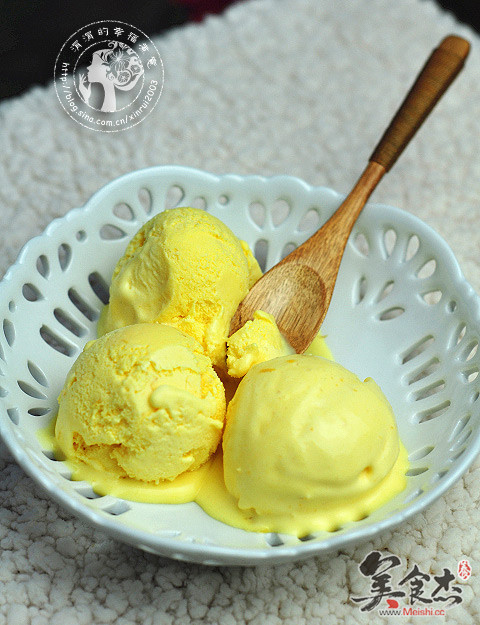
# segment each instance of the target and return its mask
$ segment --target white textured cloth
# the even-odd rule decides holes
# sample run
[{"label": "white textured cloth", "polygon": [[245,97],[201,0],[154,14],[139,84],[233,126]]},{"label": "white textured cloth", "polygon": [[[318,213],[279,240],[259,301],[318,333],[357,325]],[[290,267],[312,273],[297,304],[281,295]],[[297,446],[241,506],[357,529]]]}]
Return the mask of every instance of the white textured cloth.
[{"label": "white textured cloth", "polygon": [[[451,31],[465,36],[474,44],[465,69],[375,194],[375,198],[416,214],[441,234],[453,249],[468,280],[480,292],[479,252],[480,184],[480,38],[428,0],[249,0],[201,24],[179,28],[156,40],[165,68],[165,88],[154,112],[137,127],[112,135],[92,132],[71,121],[60,106],[53,87],[37,88],[0,106],[0,276],[16,258],[22,245],[45,228],[52,219],[85,202],[101,185],[130,170],[157,164],[182,164],[221,173],[295,174],[309,182],[347,192],[363,168],[379,136],[431,49]],[[480,510],[480,461],[442,499],[391,533],[383,533],[373,541],[324,558],[280,566],[209,568],[154,557],[112,540],[61,510],[7,456],[0,464],[0,625],[155,624],[329,625],[379,622],[472,624],[480,622]],[[421,571],[437,573],[445,566],[455,573],[458,560],[467,556],[474,571],[463,587],[463,603],[450,609],[446,617],[385,617],[362,611],[350,598],[369,591],[368,581],[359,574],[358,565],[372,548],[398,554],[406,568],[417,564]]]}]

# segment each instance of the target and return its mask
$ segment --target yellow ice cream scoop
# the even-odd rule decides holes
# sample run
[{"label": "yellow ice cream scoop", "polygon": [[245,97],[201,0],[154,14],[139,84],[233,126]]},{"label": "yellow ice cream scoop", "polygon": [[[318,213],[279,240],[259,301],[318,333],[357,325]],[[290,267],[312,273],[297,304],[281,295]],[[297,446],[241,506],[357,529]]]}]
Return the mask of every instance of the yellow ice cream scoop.
[{"label": "yellow ice cream scoop", "polygon": [[363,382],[339,364],[318,356],[296,354],[277,358],[254,366],[241,381],[233,399],[229,404],[223,441],[223,464],[225,485],[243,514],[237,514],[231,505],[225,521],[241,527],[290,533],[301,535],[319,529],[331,530],[343,522],[359,519],[384,503],[405,487],[406,454],[400,443],[392,409],[378,386],[370,378]]},{"label": "yellow ice cream scoop", "polygon": [[282,355],[294,354],[294,350],[288,344],[279,331],[273,316],[261,311],[256,311],[252,320],[249,320],[227,340],[227,374],[236,378],[243,377],[248,371],[254,365]]},{"label": "yellow ice cream scoop", "polygon": [[[293,349],[288,343],[279,330],[274,317],[270,314],[259,310],[254,313],[253,319],[249,320],[227,340],[227,374],[234,378],[242,377],[255,365],[274,358],[295,353]],[[333,359],[332,355],[322,335],[318,334],[307,349],[305,353]]]},{"label": "yellow ice cream scoop", "polygon": [[189,207],[180,207],[159,213],[144,225],[132,239],[114,271],[110,288],[110,301],[103,311],[98,327],[99,335],[117,328],[140,322],[156,322],[168,324],[195,338],[215,365],[225,367],[226,342],[231,319],[238,305],[250,288],[261,275],[261,271],[247,244],[239,240],[225,224],[207,212]]},{"label": "yellow ice cream scoop", "polygon": [[70,371],[59,397],[59,409],[56,423],[55,434],[59,447],[69,460],[79,460],[109,475],[151,482],[173,479],[187,471],[193,471],[205,463],[215,451],[221,438],[226,406],[224,389],[202,347],[191,337],[170,326],[154,323],[140,323],[115,330],[87,344]]}]

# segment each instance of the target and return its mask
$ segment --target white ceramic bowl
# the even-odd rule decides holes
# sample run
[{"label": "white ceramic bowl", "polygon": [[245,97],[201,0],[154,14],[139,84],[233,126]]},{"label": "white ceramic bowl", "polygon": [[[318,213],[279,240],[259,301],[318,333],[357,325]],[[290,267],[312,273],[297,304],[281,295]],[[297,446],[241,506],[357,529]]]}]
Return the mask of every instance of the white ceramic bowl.
[{"label": "white ceramic bowl", "polygon": [[0,425],[3,438],[19,464],[60,504],[113,537],[153,553],[211,565],[230,564],[249,565],[302,559],[366,539],[411,517],[445,492],[466,470],[480,449],[480,408],[479,298],[466,282],[450,249],[438,235],[416,218],[391,206],[368,204],[354,228],[343,259],[335,292],[323,329],[336,360],[363,378],[370,375],[378,382],[394,408],[402,440],[408,449],[411,466],[406,490],[365,519],[348,524],[333,533],[319,532],[302,540],[290,536],[247,532],[224,525],[206,515],[196,504],[170,505],[144,504],[95,495],[88,483],[71,481],[69,468],[44,451],[35,434],[56,414],[57,398],[68,370],[86,342],[95,336],[97,316],[107,296],[110,276],[129,239],[148,218],[167,207],[184,204],[206,209],[224,221],[239,237],[247,241],[268,268],[307,237],[337,208],[343,197],[330,189],[313,187],[296,178],[224,175],[220,177],[186,167],[153,167],[127,174],[103,187],[83,206],[52,222],[43,234],[28,242],[0,285]]}]

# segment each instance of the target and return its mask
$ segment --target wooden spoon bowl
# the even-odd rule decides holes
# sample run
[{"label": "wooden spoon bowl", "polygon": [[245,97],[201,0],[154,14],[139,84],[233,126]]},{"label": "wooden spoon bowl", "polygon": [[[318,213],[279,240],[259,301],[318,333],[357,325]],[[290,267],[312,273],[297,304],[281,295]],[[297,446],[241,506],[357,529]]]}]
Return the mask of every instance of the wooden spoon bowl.
[{"label": "wooden spoon bowl", "polygon": [[240,304],[232,320],[230,332],[235,332],[251,318],[256,310],[262,310],[273,315],[281,332],[298,354],[305,351],[317,334],[329,307],[344,250],[354,224],[371,194],[385,173],[391,168],[410,140],[461,69],[469,52],[470,45],[466,40],[451,34],[444,39],[431,54],[374,151],[367,166],[350,193],[331,218],[305,242],[262,276]]}]

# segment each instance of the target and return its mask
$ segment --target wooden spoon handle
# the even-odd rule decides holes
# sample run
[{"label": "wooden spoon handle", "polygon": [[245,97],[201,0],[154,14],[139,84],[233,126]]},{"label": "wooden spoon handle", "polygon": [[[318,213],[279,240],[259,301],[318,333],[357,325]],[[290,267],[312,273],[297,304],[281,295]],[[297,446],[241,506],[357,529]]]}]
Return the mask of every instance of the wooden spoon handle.
[{"label": "wooden spoon handle", "polygon": [[387,172],[401,153],[429,113],[460,71],[469,52],[470,44],[464,39],[454,35],[450,35],[443,40],[437,48],[433,51],[385,132],[369,159],[383,166]]},{"label": "wooden spoon handle", "polygon": [[[452,35],[445,38],[432,53],[417,77],[413,85],[378,144],[361,176],[342,204],[326,223],[306,241],[287,256],[278,264],[284,264],[294,261],[299,261],[321,274],[325,289],[325,311],[328,305],[346,243],[354,224],[368,199],[385,173],[389,170],[432,109],[460,71],[469,52],[470,45],[465,39]],[[336,249],[336,255],[330,251]]]}]

